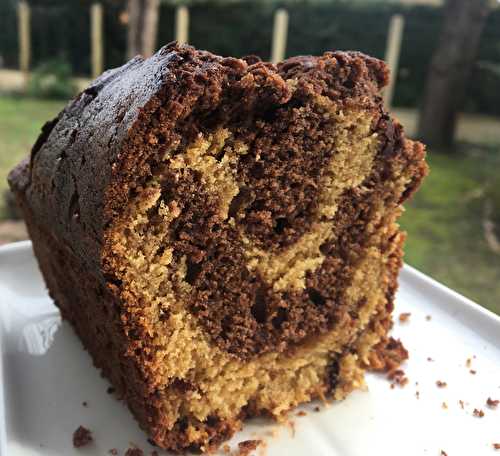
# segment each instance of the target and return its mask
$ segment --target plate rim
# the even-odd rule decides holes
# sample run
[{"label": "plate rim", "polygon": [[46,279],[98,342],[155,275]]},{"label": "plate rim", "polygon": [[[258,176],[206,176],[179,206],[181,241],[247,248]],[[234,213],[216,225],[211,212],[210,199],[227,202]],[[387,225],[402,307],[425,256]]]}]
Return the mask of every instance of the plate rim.
[{"label": "plate rim", "polygon": [[[400,283],[404,282],[407,286],[416,289],[421,289],[423,295],[430,293],[437,293],[436,306],[451,318],[460,320],[467,328],[472,330],[491,342],[500,346],[500,316],[449,288],[411,266],[404,264],[400,274]],[[7,456],[7,432],[5,390],[6,386],[3,382],[0,388],[0,456]],[[30,253],[35,261],[31,241],[27,240],[0,246],[0,261],[17,254]],[[0,378],[4,378],[5,370],[5,354],[4,345],[6,336],[3,325],[0,323]],[[483,327],[490,328],[486,335],[483,331]],[[8,263],[5,268],[8,269]]]}]

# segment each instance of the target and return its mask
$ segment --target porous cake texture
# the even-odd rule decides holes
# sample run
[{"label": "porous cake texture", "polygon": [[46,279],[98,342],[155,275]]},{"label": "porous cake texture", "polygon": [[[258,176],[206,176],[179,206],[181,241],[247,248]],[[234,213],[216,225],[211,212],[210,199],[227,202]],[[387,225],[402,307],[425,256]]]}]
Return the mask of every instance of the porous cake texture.
[{"label": "porous cake texture", "polygon": [[389,78],[385,63],[356,52],[326,52],[322,57],[294,57],[275,66],[253,57],[242,59],[226,58],[172,43],[148,59],[135,58],[122,67],[104,73],[44,127],[28,161],[22,163],[10,174],[10,183],[23,210],[38,261],[52,298],[76,331],[93,360],[125,400],[141,426],[158,446],[179,451],[191,448],[211,449],[232,435],[246,417],[263,414],[279,418],[296,404],[327,396],[340,399],[363,384],[363,374],[375,346],[383,344],[389,330],[404,237],[396,223],[403,202],[415,191],[426,172],[423,145],[405,138],[401,125],[385,112],[379,92]]}]

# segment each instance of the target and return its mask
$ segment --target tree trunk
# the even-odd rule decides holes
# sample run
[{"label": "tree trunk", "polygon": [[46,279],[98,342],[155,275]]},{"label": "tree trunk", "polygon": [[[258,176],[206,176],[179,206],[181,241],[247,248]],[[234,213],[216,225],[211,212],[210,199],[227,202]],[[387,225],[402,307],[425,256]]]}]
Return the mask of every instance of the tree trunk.
[{"label": "tree trunk", "polygon": [[438,45],[433,56],[427,78],[424,98],[419,120],[418,135],[426,144],[448,147],[453,144],[456,125],[457,115],[462,106],[465,94],[466,85],[475,59],[481,35],[490,7],[490,0],[447,0],[444,9],[444,23]]},{"label": "tree trunk", "polygon": [[159,12],[159,0],[128,0],[127,6],[128,20],[127,53],[127,59],[130,59],[139,54],[145,57],[152,55],[156,47],[156,40]]}]

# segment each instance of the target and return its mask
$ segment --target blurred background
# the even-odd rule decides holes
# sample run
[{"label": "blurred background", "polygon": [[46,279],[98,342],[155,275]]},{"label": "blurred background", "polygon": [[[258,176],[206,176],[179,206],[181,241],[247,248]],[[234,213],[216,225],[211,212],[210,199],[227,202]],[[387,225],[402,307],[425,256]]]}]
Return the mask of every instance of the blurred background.
[{"label": "blurred background", "polygon": [[0,244],[25,239],[27,235],[7,188],[6,177],[9,170],[28,153],[43,123],[57,114],[68,100],[105,69],[118,66],[136,54],[149,55],[162,45],[174,39],[223,55],[238,56],[253,54],[275,61],[297,54],[320,54],[330,49],[358,50],[387,60],[392,71],[391,83],[384,93],[387,106],[402,123],[410,136],[422,139],[428,146],[428,160],[431,172],[419,193],[407,206],[401,224],[408,233],[405,261],[500,315],[500,3],[496,0],[375,0],[243,1],[219,0],[215,1],[107,0],[92,2],[81,0],[0,0]]}]

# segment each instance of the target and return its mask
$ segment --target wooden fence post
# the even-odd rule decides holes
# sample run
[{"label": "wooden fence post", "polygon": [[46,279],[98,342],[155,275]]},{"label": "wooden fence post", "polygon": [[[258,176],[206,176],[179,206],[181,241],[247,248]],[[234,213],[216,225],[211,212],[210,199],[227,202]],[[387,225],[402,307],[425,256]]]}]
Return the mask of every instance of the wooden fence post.
[{"label": "wooden fence post", "polygon": [[145,3],[147,7],[144,13],[143,20],[143,25],[144,29],[149,31],[149,33],[142,33],[142,53],[144,57],[150,57],[156,51],[157,35],[159,16],[160,0],[147,0]]},{"label": "wooden fence post", "polygon": [[30,8],[28,4],[25,0],[21,0],[18,5],[18,17],[19,61],[20,70],[24,73],[25,83],[27,83],[31,57],[30,14]]},{"label": "wooden fence post", "polygon": [[103,11],[101,3],[93,3],[91,6],[90,17],[91,15],[91,59],[92,77],[95,78],[99,76],[103,71]]},{"label": "wooden fence post", "polygon": [[188,42],[189,20],[189,9],[185,6],[179,6],[176,11],[175,32],[175,38],[179,44],[183,44]]},{"label": "wooden fence post", "polygon": [[275,12],[274,19],[273,35],[272,39],[271,62],[275,64],[285,59],[285,55],[287,38],[287,34],[289,17],[288,12],[284,9],[280,8]]},{"label": "wooden fence post", "polygon": [[404,25],[404,18],[401,14],[396,14],[391,17],[388,33],[385,58],[390,70],[390,76],[388,85],[384,91],[384,101],[387,110],[389,110],[391,106],[397,75],[400,52]]}]

